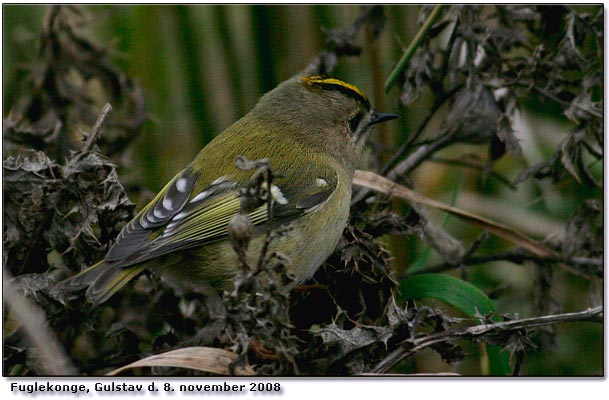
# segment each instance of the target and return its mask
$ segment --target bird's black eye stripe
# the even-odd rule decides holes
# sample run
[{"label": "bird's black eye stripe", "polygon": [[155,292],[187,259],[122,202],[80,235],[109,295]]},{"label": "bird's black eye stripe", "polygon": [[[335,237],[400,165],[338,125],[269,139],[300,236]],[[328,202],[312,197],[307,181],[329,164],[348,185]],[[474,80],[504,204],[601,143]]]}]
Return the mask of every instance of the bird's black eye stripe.
[{"label": "bird's black eye stripe", "polygon": [[363,117],[362,113],[358,111],[358,113],[351,117],[348,122],[351,133],[352,133],[356,132],[359,125]]}]

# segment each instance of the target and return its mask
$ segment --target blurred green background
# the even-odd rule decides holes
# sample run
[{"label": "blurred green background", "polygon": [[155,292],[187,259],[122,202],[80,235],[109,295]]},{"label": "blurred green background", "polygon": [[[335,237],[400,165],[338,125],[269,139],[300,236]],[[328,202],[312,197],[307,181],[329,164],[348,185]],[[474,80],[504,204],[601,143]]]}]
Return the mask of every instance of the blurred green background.
[{"label": "blurred green background", "polygon": [[[262,94],[301,70],[324,48],[325,29],[347,29],[358,16],[361,7],[348,5],[320,5],[278,6],[241,5],[157,6],[151,5],[107,6],[85,6],[91,17],[89,32],[99,44],[114,48],[116,65],[142,86],[150,119],[128,152],[116,161],[122,182],[136,182],[153,193],[189,162],[204,144],[253,107]],[[560,236],[566,219],[574,212],[574,206],[587,198],[602,198],[602,188],[584,190],[573,180],[554,186],[531,179],[512,191],[491,179],[483,179],[480,170],[424,162],[412,176],[417,190],[429,196],[509,225],[537,239]],[[383,82],[417,30],[420,6],[385,6],[386,28],[376,41],[369,27],[357,34],[363,53],[358,57],[341,57],[333,75],[358,86],[367,94],[378,110],[402,113],[401,122],[387,125],[373,138],[382,154],[390,155],[421,120],[430,104],[430,93],[425,93],[417,102],[405,109],[399,106],[397,89],[384,95]],[[527,354],[522,374],[549,375],[586,375],[602,373],[603,357],[602,325],[580,324],[559,325],[556,347]],[[7,115],[19,93],[20,69],[36,57],[38,32],[47,6],[3,5],[3,116]],[[568,132],[570,125],[561,113],[533,101],[523,106],[513,124],[524,151],[521,159],[506,155],[494,165],[496,170],[511,180],[524,168],[548,157]],[[470,268],[467,272],[468,280],[487,292],[508,285],[497,302],[500,313],[516,313],[521,317],[536,315],[533,297],[535,289],[535,271],[526,266],[497,261]],[[562,312],[582,310],[589,306],[590,283],[557,270],[553,279],[552,295],[560,302]],[[393,239],[391,246],[400,272],[417,262],[432,266],[442,261],[416,237]],[[469,358],[453,367],[446,365],[430,350],[416,356],[416,369],[428,372],[454,370],[463,373],[481,373],[475,358]],[[472,242],[482,230],[433,212],[435,220],[461,240]],[[440,152],[443,157],[485,158],[487,146],[457,145]],[[499,239],[492,239],[493,251],[512,246]],[[590,167],[599,179],[604,167],[599,163]]]}]

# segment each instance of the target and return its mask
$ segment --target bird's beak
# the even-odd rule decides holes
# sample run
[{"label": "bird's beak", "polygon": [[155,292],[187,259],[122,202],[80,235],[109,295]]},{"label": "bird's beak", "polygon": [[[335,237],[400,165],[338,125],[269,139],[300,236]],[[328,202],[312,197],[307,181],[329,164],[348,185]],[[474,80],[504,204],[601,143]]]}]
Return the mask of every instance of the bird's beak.
[{"label": "bird's beak", "polygon": [[383,122],[399,118],[399,115],[395,114],[387,113],[373,112],[369,125],[374,125]]}]

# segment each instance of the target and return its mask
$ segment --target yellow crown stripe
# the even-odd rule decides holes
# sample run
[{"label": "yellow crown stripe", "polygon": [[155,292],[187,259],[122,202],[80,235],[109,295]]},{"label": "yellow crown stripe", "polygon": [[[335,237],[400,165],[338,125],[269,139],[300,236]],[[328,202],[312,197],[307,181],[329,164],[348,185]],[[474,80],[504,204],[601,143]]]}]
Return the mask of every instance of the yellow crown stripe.
[{"label": "yellow crown stripe", "polygon": [[345,82],[335,78],[327,78],[320,76],[309,76],[301,78],[308,84],[311,85],[317,84],[320,85],[335,85],[346,89],[353,92],[359,96],[367,102],[367,98],[363,92],[358,88],[354,85]]}]

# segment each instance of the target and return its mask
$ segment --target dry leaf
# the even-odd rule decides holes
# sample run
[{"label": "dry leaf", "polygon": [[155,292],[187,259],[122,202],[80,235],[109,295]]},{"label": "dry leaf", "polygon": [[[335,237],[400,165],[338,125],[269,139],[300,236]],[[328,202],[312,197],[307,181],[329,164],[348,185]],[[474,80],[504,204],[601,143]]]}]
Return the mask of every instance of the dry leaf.
[{"label": "dry leaf", "polygon": [[[177,367],[191,369],[208,372],[220,375],[230,375],[230,364],[237,359],[237,355],[229,351],[217,348],[207,347],[188,347],[151,356],[137,361],[112,371],[107,374],[109,376],[115,376],[127,369],[143,367]],[[249,366],[244,367],[238,366],[235,369],[235,375],[254,375],[254,370]]]}]

